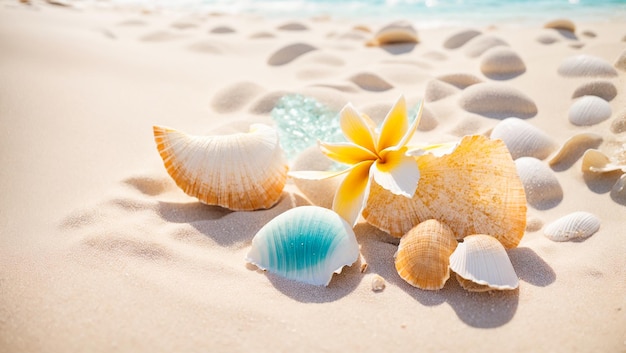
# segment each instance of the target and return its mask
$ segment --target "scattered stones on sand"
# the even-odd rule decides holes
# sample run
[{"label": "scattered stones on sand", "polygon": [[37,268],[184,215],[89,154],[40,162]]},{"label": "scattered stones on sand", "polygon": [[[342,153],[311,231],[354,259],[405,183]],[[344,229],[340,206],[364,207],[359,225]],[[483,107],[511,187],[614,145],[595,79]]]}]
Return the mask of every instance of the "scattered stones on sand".
[{"label": "scattered stones on sand", "polygon": [[481,35],[475,37],[468,42],[465,46],[465,53],[468,57],[475,58],[481,56],[485,52],[490,49],[494,47],[501,46],[508,46],[508,43],[501,39],[492,35]]},{"label": "scattered stones on sand", "polygon": [[305,31],[309,29],[307,26],[301,23],[297,22],[290,22],[282,25],[278,27],[279,30],[286,31]]},{"label": "scattered stones on sand", "polygon": [[560,41],[561,39],[552,33],[545,33],[543,34],[542,34],[536,39],[539,43],[548,45],[553,44]]},{"label": "scattered stones on sand", "polygon": [[483,55],[481,60],[480,69],[484,75],[492,79],[500,80],[513,78],[520,75],[526,71],[526,67],[520,56],[514,51],[508,47],[495,47],[486,51]]},{"label": "scattered stones on sand", "polygon": [[436,80],[431,80],[427,83],[425,91],[424,100],[427,102],[434,102],[455,94],[459,92],[458,88],[448,83],[434,79]]},{"label": "scattered stones on sand", "polygon": [[540,210],[544,210],[552,208],[556,206],[562,201],[563,195],[563,191],[561,186],[553,171],[548,166],[538,159],[531,157],[519,157],[515,162],[519,176],[524,187],[528,204],[534,208]]},{"label": "scattered stones on sand", "polygon": [[277,37],[273,33],[265,31],[261,31],[259,32],[258,32],[251,34],[249,38],[254,39],[268,39]]},{"label": "scattered stones on sand", "polygon": [[548,22],[544,24],[544,28],[548,28],[552,29],[563,30],[568,31],[573,33],[577,30],[575,25],[571,20],[567,19],[556,19]]},{"label": "scattered stones on sand", "polygon": [[272,54],[268,60],[268,65],[273,66],[279,66],[287,64],[291,62],[301,56],[307,53],[312,51],[317,50],[317,48],[307,43],[295,43],[286,46],[278,50]]},{"label": "scattered stones on sand", "polygon": [[608,62],[601,58],[584,54],[571,56],[563,60],[558,69],[559,74],[566,77],[613,77],[617,76],[617,71]]},{"label": "scattered stones on sand", "polygon": [[257,96],[264,92],[263,88],[255,83],[246,81],[242,82],[238,82],[224,88],[217,92],[212,100],[211,105],[214,110],[219,113],[227,113],[239,110]]},{"label": "scattered stones on sand", "polygon": [[518,118],[507,118],[497,124],[492,131],[490,137],[493,139],[502,139],[509,150],[513,159],[524,157],[534,157],[538,159],[543,159],[548,157],[556,148],[556,144],[546,133],[525,121]]},{"label": "scattered stones on sand", "polygon": [[444,48],[449,49],[456,49],[464,45],[473,38],[482,34],[480,31],[472,29],[467,29],[456,33],[445,40],[443,44]]},{"label": "scattered stones on sand", "polygon": [[366,43],[369,46],[379,46],[401,44],[414,44],[419,42],[419,38],[416,30],[408,21],[399,21],[388,24],[375,33],[372,39]]},{"label": "scattered stones on sand", "polygon": [[472,85],[483,82],[483,80],[472,74],[464,73],[454,73],[450,74],[442,75],[437,77],[438,80],[448,83],[460,89],[464,89]]},{"label": "scattered stones on sand", "polygon": [[610,101],[617,96],[617,90],[614,84],[608,81],[598,80],[600,81],[593,81],[585,83],[578,87],[573,94],[571,98],[578,98],[584,96],[590,95],[600,97],[606,101]]},{"label": "scattered stones on sand", "polygon": [[349,78],[349,81],[353,82],[362,89],[368,91],[379,92],[386,91],[393,88],[391,84],[379,76],[375,74],[368,72],[362,72],[354,75]]},{"label": "scattered stones on sand", "polygon": [[591,213],[579,211],[580,212],[574,212],[560,218],[545,226],[544,231],[544,235],[551,240],[559,242],[574,240],[581,240],[589,237],[594,234],[599,230],[601,223],[598,217]]},{"label": "scattered stones on sand", "polygon": [[468,86],[462,93],[459,103],[462,108],[467,111],[489,117],[503,119],[508,117],[529,118],[537,115],[537,107],[531,98],[512,86],[502,83],[488,82]]},{"label": "scattered stones on sand", "polygon": [[571,106],[569,112],[569,121],[573,124],[579,126],[589,126],[597,124],[610,118],[612,111],[610,104],[602,98],[595,96],[583,96],[575,101]]}]

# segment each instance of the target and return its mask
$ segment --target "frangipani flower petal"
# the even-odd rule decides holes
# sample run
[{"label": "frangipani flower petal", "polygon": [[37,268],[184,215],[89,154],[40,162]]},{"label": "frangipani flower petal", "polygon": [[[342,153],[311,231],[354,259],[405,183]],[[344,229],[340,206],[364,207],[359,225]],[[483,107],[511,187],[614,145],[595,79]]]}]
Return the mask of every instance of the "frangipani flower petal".
[{"label": "frangipani flower petal", "polygon": [[457,142],[446,143],[436,144],[424,146],[407,146],[408,150],[407,149],[406,155],[415,157],[420,156],[426,154],[431,154],[437,157],[440,157],[452,153],[457,147],[459,143]]},{"label": "frangipani flower petal", "polygon": [[406,104],[404,97],[401,96],[387,115],[382,124],[380,134],[377,143],[377,151],[381,151],[386,148],[390,147],[397,146],[403,141],[403,137],[407,134],[409,128],[408,124]]},{"label": "frangipani flower petal", "polygon": [[394,194],[412,198],[415,193],[420,177],[420,172],[417,164],[414,158],[406,155],[406,149],[404,148],[397,151],[392,150],[385,153],[384,157],[385,159],[384,163],[380,160],[376,161],[372,169],[373,177],[377,184],[388,190]]},{"label": "frangipani flower petal", "polygon": [[292,171],[288,172],[288,176],[298,179],[313,180],[321,180],[331,178],[348,172],[352,169],[350,168],[340,171]]},{"label": "frangipani flower petal", "polygon": [[421,120],[423,109],[423,101],[420,101],[418,110],[416,116],[415,120],[413,121],[397,146],[400,147],[406,145],[408,142],[413,136]]},{"label": "frangipani flower petal", "polygon": [[333,210],[337,213],[353,226],[355,225],[361,212],[365,205],[370,186],[370,180],[369,173],[374,161],[364,161],[354,166],[350,171],[338,188],[337,192],[333,201]]},{"label": "frangipani flower petal", "polygon": [[342,110],[340,114],[340,125],[344,134],[348,140],[373,152],[376,152],[374,128],[373,129],[374,123],[365,115],[361,115],[351,104],[347,104]]},{"label": "frangipani flower petal", "polygon": [[365,160],[374,160],[378,158],[376,154],[360,146],[349,143],[335,143],[335,144],[319,142],[320,151],[329,158],[337,162],[350,165],[356,164]]}]

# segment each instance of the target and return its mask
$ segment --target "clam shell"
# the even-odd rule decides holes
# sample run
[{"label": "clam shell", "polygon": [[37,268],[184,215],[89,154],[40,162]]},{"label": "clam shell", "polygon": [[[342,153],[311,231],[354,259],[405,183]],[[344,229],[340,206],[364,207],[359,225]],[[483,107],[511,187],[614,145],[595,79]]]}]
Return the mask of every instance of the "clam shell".
[{"label": "clam shell", "polygon": [[233,210],[252,210],[269,208],[279,200],[287,178],[288,165],[278,141],[278,136],[274,128],[261,124],[252,124],[248,133],[238,133],[227,135],[201,136],[191,136],[173,129],[157,126],[153,127],[156,145],[169,175],[185,193],[208,205],[216,205]]},{"label": "clam shell", "polygon": [[586,238],[592,235],[598,231],[600,227],[600,220],[594,215],[588,212],[583,212],[581,211],[572,213],[560,218],[545,226],[544,231],[544,235],[551,240],[559,242]]},{"label": "clam shell", "polygon": [[262,269],[286,278],[315,285],[328,285],[334,273],[340,273],[343,267],[352,265],[359,257],[359,247],[352,227],[337,214],[330,210],[316,206],[305,206],[291,209],[273,219],[258,231],[252,240],[252,246],[245,260]]},{"label": "clam shell", "polygon": [[[519,285],[519,281],[514,269],[504,247],[498,240],[488,235],[480,234],[466,236],[450,257],[450,269],[466,281],[459,281],[461,285],[467,290],[480,291],[497,289],[498,290],[509,290],[516,289]],[[468,280],[473,283],[467,283]]]},{"label": "clam shell", "polygon": [[529,156],[541,159],[548,157],[554,150],[556,146],[552,139],[546,133],[530,124],[518,118],[507,118],[497,124],[494,128],[490,135],[492,139],[502,139],[509,150],[514,160],[520,157]]},{"label": "clam shell", "polygon": [[369,223],[399,238],[420,222],[430,219],[436,219],[448,225],[458,238],[477,233],[494,234],[508,249],[517,246],[524,233],[526,218],[526,200],[523,187],[518,177],[515,165],[504,143],[500,140],[491,140],[483,136],[465,136],[453,152],[439,157],[427,154],[416,158],[421,174],[416,193],[412,199],[392,193],[372,182],[366,206],[362,214]]},{"label": "clam shell", "polygon": [[569,112],[569,121],[573,124],[579,126],[589,126],[597,124],[610,118],[612,111],[610,104],[602,98],[595,96],[584,96],[577,99],[571,106]]},{"label": "clam shell", "polygon": [[562,163],[572,164],[581,157],[586,150],[597,147],[601,144],[603,140],[602,136],[594,133],[584,132],[573,136],[566,140],[562,146],[552,158],[550,158],[549,163],[552,166],[556,166]]},{"label": "clam shell", "polygon": [[602,173],[615,171],[620,170],[626,173],[626,163],[622,164],[615,163],[606,155],[602,152],[598,150],[594,149],[590,149],[585,152],[582,161],[582,172],[589,172]]},{"label": "clam shell", "polygon": [[563,190],[555,175],[549,167],[539,160],[531,157],[521,157],[515,161],[516,166],[526,194],[527,202],[534,208],[542,210],[552,208],[559,204],[563,197]]},{"label": "clam shell", "polygon": [[457,240],[449,227],[436,220],[432,219],[420,223],[401,238],[395,257],[395,266],[398,273],[406,282],[418,288],[428,290],[437,290],[442,288],[450,276],[449,261],[450,256],[457,246]]}]

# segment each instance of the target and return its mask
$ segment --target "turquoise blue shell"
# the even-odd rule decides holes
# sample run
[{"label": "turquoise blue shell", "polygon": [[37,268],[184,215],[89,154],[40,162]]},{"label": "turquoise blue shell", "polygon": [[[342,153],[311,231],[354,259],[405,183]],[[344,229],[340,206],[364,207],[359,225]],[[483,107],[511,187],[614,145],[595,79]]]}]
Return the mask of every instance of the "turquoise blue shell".
[{"label": "turquoise blue shell", "polygon": [[328,285],[334,273],[339,273],[343,267],[351,265],[359,258],[359,248],[352,227],[336,213],[328,209],[316,206],[303,206],[286,211],[269,222],[255,235],[252,241],[252,246],[246,258],[247,261],[269,272],[294,280],[316,285]]}]

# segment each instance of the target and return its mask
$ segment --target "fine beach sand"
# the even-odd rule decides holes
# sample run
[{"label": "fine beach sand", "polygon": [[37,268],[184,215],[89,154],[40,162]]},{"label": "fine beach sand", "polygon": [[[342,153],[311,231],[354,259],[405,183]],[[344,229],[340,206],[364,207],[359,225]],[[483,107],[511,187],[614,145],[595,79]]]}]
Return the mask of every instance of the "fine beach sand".
[{"label": "fine beach sand", "polygon": [[[544,28],[540,25],[418,29],[420,43],[381,48],[364,45],[387,22],[343,21],[325,18],[289,20],[213,14],[179,15],[118,10],[77,9],[38,3],[29,6],[6,0],[0,4],[0,196],[0,352],[211,352],[242,351],[284,352],[307,351],[378,352],[441,351],[626,352],[626,197],[612,189],[619,172],[596,178],[581,173],[582,147],[608,150],[626,141],[626,23],[577,23],[574,32]],[[467,293],[452,277],[441,291],[431,292],[411,287],[396,274],[392,258],[399,241],[361,221],[355,230],[368,271],[360,273],[360,261],[334,276],[328,287],[310,286],[262,273],[243,261],[255,232],[278,214],[310,201],[290,180],[279,203],[268,211],[238,212],[202,205],[178,189],[164,168],[152,137],[152,125],[170,126],[189,133],[204,134],[225,124],[272,123],[269,113],[277,99],[287,93],[302,93],[338,110],[349,101],[378,120],[401,94],[412,105],[425,97],[427,113],[414,139],[431,142],[454,141],[467,134],[488,134],[503,118],[515,115],[548,134],[554,145],[551,155],[571,136],[589,131],[603,138],[573,150],[567,160],[548,169],[559,182],[563,195],[546,201],[541,198],[528,208],[529,227],[519,247],[508,252],[520,280],[519,290],[482,293]],[[545,237],[540,227],[574,211],[590,211],[601,219],[601,229],[585,241],[556,243]],[[576,89],[600,81],[585,92],[604,96],[613,110],[611,117],[590,126],[575,126],[567,119]],[[615,75],[584,61],[579,76],[558,69],[566,59],[585,53],[609,64]],[[371,289],[375,275],[383,276],[387,287],[379,293]],[[509,51],[484,50],[496,41]],[[463,41],[478,31],[483,41]],[[521,70],[510,56],[518,56],[525,65]],[[548,168],[549,155],[540,162]]]}]

